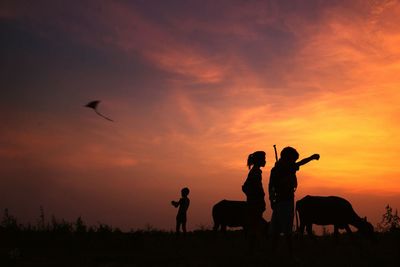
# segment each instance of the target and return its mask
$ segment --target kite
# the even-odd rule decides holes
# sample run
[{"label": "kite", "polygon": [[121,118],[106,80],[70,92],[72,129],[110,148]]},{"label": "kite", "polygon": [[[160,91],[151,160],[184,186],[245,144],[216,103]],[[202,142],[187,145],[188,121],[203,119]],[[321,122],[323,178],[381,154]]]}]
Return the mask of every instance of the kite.
[{"label": "kite", "polygon": [[92,108],[96,113],[97,114],[102,117],[112,122],[113,122],[113,120],[109,118],[98,112],[97,108],[99,103],[101,102],[97,100],[96,101],[92,101],[85,105],[85,107]]}]

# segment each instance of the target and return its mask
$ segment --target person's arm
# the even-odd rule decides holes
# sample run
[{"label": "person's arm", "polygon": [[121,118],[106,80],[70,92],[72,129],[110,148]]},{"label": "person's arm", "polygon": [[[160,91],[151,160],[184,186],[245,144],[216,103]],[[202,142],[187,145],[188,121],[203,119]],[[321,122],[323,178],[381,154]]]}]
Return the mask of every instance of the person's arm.
[{"label": "person's arm", "polygon": [[268,187],[269,195],[270,205],[272,210],[274,209],[276,200],[275,176],[275,169],[272,169],[270,174],[270,178]]},{"label": "person's arm", "polygon": [[178,207],[180,203],[181,202],[171,201],[171,203],[174,207]]},{"label": "person's arm", "polygon": [[319,160],[320,156],[319,154],[313,154],[313,155],[307,158],[305,158],[297,162],[296,161],[296,166],[299,167],[303,165],[308,163],[309,162],[313,160]]},{"label": "person's arm", "polygon": [[269,198],[270,200],[273,199],[273,195],[274,197],[275,190],[273,182],[273,178],[271,176],[270,179],[268,186]]}]

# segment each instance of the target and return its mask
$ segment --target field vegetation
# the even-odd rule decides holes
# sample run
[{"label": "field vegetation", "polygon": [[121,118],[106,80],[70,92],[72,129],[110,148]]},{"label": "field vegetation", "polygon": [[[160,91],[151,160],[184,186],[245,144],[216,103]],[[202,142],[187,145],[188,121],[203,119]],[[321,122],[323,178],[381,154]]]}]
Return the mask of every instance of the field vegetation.
[{"label": "field vegetation", "polygon": [[377,227],[377,241],[372,241],[362,237],[356,233],[350,236],[345,233],[336,238],[326,231],[314,240],[310,239],[307,235],[303,236],[295,235],[294,240],[295,257],[287,257],[285,245],[282,241],[276,253],[272,253],[271,240],[266,237],[260,237],[254,249],[250,249],[248,237],[240,230],[223,233],[215,233],[204,228],[192,231],[183,236],[172,232],[162,231],[148,227],[144,230],[133,230],[128,233],[104,224],[89,227],[79,216],[74,223],[56,219],[54,215],[49,222],[45,221],[43,208],[36,224],[22,225],[5,209],[0,228],[0,266],[165,266],[400,266],[400,222],[396,212],[388,206],[381,222]]}]

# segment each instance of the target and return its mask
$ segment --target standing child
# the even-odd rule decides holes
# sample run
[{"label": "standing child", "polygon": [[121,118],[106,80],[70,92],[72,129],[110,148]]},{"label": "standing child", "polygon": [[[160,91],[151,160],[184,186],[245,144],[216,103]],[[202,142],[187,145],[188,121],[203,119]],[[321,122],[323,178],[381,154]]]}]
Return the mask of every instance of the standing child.
[{"label": "standing child", "polygon": [[247,224],[250,236],[249,242],[249,247],[252,251],[254,248],[256,239],[261,233],[263,225],[263,218],[262,216],[266,206],[264,197],[265,195],[262,183],[262,172],[261,167],[264,167],[266,163],[266,153],[263,151],[256,151],[248,156],[247,163],[248,168],[250,169],[247,177],[245,182],[242,187],[242,191],[246,194],[247,212],[247,220],[246,224]]},{"label": "standing child", "polygon": [[179,201],[178,202],[174,201],[171,201],[171,203],[175,208],[179,207],[178,212],[176,218],[176,233],[179,234],[180,230],[181,225],[182,226],[182,230],[184,234],[186,234],[186,230],[187,212],[190,202],[189,198],[187,197],[190,191],[189,188],[186,187],[181,190],[181,197]]},{"label": "standing child", "polygon": [[251,209],[254,213],[253,216],[261,218],[263,213],[265,210],[265,202],[264,197],[265,195],[262,183],[262,172],[261,167],[264,167],[266,163],[266,153],[263,151],[256,151],[248,156],[247,163],[248,168],[250,169],[247,177],[245,182],[242,187],[242,191],[246,194],[246,200]]},{"label": "standing child", "polygon": [[296,173],[301,166],[313,160],[319,160],[320,156],[316,154],[297,162],[299,154],[293,147],[286,147],[281,152],[280,158],[271,170],[269,185],[269,196],[271,207],[273,211],[271,221],[270,230],[272,235],[273,249],[276,249],[277,242],[280,234],[285,234],[288,247],[288,252],[291,257],[293,252],[291,235],[292,231],[294,214],[294,193],[297,187],[297,180]]}]

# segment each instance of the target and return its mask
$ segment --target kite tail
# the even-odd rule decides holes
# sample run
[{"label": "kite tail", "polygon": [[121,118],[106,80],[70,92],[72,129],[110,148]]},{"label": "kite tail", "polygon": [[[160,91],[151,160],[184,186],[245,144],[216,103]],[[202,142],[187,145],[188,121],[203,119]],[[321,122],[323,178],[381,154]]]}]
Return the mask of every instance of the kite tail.
[{"label": "kite tail", "polygon": [[107,117],[100,113],[96,110],[94,111],[100,116],[112,122],[115,122],[113,120]]}]

